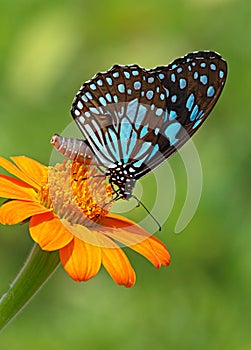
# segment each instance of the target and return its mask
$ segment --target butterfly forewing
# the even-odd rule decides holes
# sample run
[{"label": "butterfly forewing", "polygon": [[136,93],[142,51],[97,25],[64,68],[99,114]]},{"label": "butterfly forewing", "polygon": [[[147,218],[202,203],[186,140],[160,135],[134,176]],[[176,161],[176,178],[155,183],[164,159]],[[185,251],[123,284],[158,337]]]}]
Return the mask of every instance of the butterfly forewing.
[{"label": "butterfly forewing", "polygon": [[163,120],[166,102],[164,89],[159,79],[153,74],[135,65],[131,66],[120,66],[116,65],[107,72],[98,74],[90,81],[84,84],[74,99],[72,109],[72,114],[76,122],[89,143],[95,154],[108,167],[112,167],[119,162],[126,163],[138,161],[138,169],[149,156],[149,151],[153,149],[157,142],[157,135],[156,130],[160,130],[163,124]]}]

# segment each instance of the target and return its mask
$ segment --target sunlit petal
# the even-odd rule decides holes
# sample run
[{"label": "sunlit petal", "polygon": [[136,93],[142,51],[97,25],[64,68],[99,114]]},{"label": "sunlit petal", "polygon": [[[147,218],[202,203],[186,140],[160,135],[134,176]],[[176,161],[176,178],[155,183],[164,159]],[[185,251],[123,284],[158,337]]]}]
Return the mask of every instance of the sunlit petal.
[{"label": "sunlit petal", "polygon": [[100,235],[101,237],[101,234],[97,232],[95,232],[90,229],[89,228],[82,225],[76,224],[71,224],[66,220],[61,220],[61,221],[68,231],[77,238],[82,241],[96,246],[100,246],[97,236]]},{"label": "sunlit petal", "polygon": [[37,195],[34,189],[29,186],[23,182],[17,179],[14,179],[8,176],[2,175],[0,175],[0,197],[4,198],[15,199],[30,201],[36,201],[37,199]]},{"label": "sunlit petal", "polygon": [[117,215],[108,214],[107,216],[103,218],[100,224],[99,230],[108,236],[113,238],[127,246],[135,245],[152,236],[146,231],[134,222],[130,220]]},{"label": "sunlit petal", "polygon": [[60,250],[60,256],[61,262],[64,268],[69,275],[76,281],[86,281],[95,276],[98,272],[100,268],[101,264],[101,249],[98,247],[84,242],[75,237],[69,244]]},{"label": "sunlit petal", "polygon": [[0,222],[3,224],[10,224],[8,225],[16,224],[34,215],[44,213],[49,211],[50,210],[46,208],[35,202],[27,201],[12,200],[0,206]]},{"label": "sunlit petal", "polygon": [[[167,249],[163,243],[155,237],[151,235],[141,227],[130,220],[110,213],[107,217],[102,220],[102,225],[106,225],[111,228],[108,230],[103,227],[102,230],[103,233],[117,241],[118,241],[136,251],[140,254],[146,257],[154,266],[158,268],[162,265],[168,266],[170,262],[170,255]],[[119,227],[116,229],[114,228]]]},{"label": "sunlit petal", "polygon": [[[136,223],[129,219],[117,214],[109,213],[102,221],[102,225],[104,226],[117,228],[134,227],[134,226],[139,227]],[[150,235],[149,232],[148,235]]]},{"label": "sunlit petal", "polygon": [[140,228],[138,233],[142,233],[141,235],[124,230],[120,229],[116,230],[111,230],[105,234],[109,235],[108,236],[122,243],[126,246],[130,247],[131,249],[136,251],[147,258],[154,266],[158,268],[162,265],[168,265],[170,262],[170,256],[168,251],[164,244],[159,240],[153,236],[149,236],[149,234],[143,235],[144,229]]},{"label": "sunlit petal", "polygon": [[14,156],[16,157],[11,157],[11,158],[22,172],[26,175],[40,187],[41,181],[46,175],[47,173],[47,167],[46,167],[40,163],[28,157],[24,156]]},{"label": "sunlit petal", "polygon": [[139,243],[130,247],[133,251],[134,250],[143,256],[145,256],[156,268],[160,268],[162,266],[160,265],[168,266],[170,263],[170,255],[167,249],[163,243],[155,237],[152,236],[146,240]]},{"label": "sunlit petal", "polygon": [[2,157],[0,157],[0,167],[2,167],[10,173],[15,176],[22,180],[31,186],[38,190],[39,190],[40,186],[34,181],[29,177],[15,165],[4,158]]},{"label": "sunlit petal", "polygon": [[118,247],[116,248],[102,248],[102,263],[105,268],[117,284],[126,286],[127,288],[131,287],[135,284],[136,276],[134,271],[127,257],[123,251]]},{"label": "sunlit petal", "polygon": [[73,238],[72,234],[70,233],[60,221],[53,213],[46,213],[44,214],[36,215],[31,218],[30,223],[30,232],[31,236],[35,242],[39,244],[42,249],[49,251],[57,250],[67,245]]}]

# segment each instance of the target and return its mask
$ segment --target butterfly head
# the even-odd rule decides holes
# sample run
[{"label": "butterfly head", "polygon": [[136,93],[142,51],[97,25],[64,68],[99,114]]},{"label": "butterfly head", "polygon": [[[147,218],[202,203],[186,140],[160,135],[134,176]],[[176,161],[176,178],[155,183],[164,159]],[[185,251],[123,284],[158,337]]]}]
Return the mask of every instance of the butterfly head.
[{"label": "butterfly head", "polygon": [[134,188],[136,180],[133,174],[134,170],[132,166],[128,164],[117,163],[115,168],[109,168],[106,173],[109,179],[109,181],[113,188],[117,185],[118,189],[114,191],[118,194],[118,198],[125,199],[130,199],[132,195],[132,192]]}]

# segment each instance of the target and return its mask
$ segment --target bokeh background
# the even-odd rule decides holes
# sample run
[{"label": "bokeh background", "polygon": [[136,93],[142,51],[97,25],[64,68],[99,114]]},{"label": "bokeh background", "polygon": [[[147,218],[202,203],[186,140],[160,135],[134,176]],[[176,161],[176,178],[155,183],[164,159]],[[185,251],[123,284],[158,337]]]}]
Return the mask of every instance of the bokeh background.
[{"label": "bokeh background", "polygon": [[[201,0],[87,1],[68,1],[0,0],[0,156],[26,155],[48,164],[51,152],[49,141],[52,134],[63,130],[71,120],[69,109],[75,93],[83,81],[87,80],[97,72],[106,70],[115,63],[126,64],[137,63],[148,68],[168,63],[173,59],[191,51],[206,49],[218,51],[228,61],[229,73],[226,86],[220,99],[209,119],[193,138],[199,152],[204,174],[203,191],[199,207],[194,218],[182,233],[174,234],[174,228],[186,195],[186,177],[178,153],[169,162],[175,175],[177,193],[174,208],[158,236],[166,243],[172,255],[171,267],[155,270],[148,261],[135,253],[127,252],[137,273],[137,284],[131,289],[117,286],[104,270],[88,283],[75,283],[60,268],[25,310],[1,335],[0,349],[95,349],[212,349],[245,350],[251,348],[251,253],[250,177],[251,173],[250,115],[251,3],[246,0]],[[0,294],[4,293],[23,263],[32,245],[26,226],[0,227]],[[151,205],[150,191],[152,179],[151,175],[142,180],[145,203]],[[135,220],[141,215],[141,207],[128,215]]]}]

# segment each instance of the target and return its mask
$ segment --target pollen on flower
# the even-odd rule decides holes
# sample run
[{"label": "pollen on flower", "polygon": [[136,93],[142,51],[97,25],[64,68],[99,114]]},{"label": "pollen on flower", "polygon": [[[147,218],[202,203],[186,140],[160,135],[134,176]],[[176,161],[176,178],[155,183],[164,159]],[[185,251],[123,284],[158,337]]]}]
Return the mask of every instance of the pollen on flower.
[{"label": "pollen on flower", "polygon": [[93,222],[97,222],[107,215],[110,207],[109,203],[112,198],[112,189],[110,185],[106,183],[105,176],[95,167],[86,166],[76,162],[67,161],[48,168],[48,178],[46,179],[41,187],[40,198],[41,203],[48,208],[52,209],[59,218],[67,220],[71,224],[90,225],[90,220]]}]

